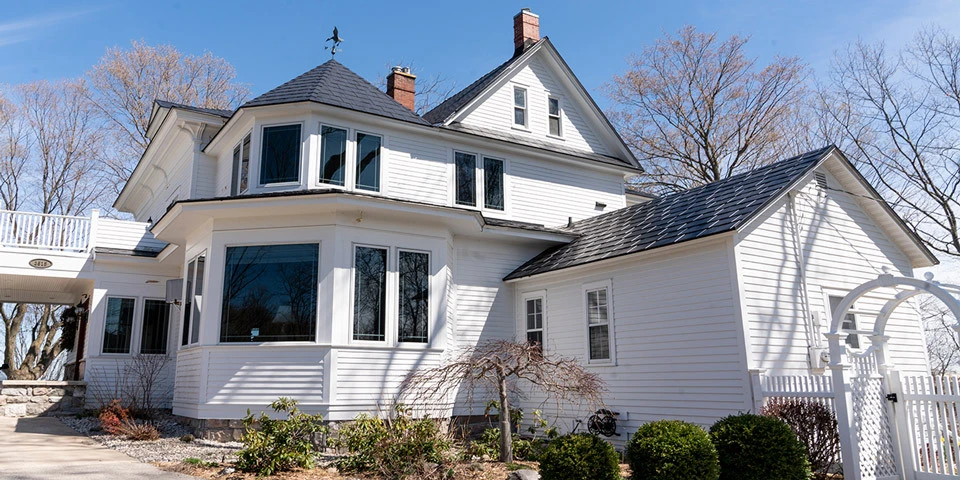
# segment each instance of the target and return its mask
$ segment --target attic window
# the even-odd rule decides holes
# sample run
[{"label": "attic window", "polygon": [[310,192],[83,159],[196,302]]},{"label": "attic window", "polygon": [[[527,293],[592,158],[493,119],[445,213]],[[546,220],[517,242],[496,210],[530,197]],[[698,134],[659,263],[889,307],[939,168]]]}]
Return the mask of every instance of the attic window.
[{"label": "attic window", "polygon": [[527,93],[526,89],[519,87],[514,87],[514,126],[527,127]]},{"label": "attic window", "polygon": [[827,190],[828,186],[826,174],[822,172],[815,172],[814,175],[816,183],[819,188],[823,190]]},{"label": "attic window", "polygon": [[548,112],[549,134],[552,136],[561,137],[561,117],[560,102],[558,98],[550,97],[548,100]]}]

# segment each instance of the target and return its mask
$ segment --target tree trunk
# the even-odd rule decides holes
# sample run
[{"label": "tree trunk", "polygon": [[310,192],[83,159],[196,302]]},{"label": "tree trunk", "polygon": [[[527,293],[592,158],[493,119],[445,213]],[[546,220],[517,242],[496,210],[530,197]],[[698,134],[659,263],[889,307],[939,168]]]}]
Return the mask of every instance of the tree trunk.
[{"label": "tree trunk", "polygon": [[508,397],[507,380],[505,376],[501,376],[499,384],[500,408],[500,429],[501,433],[500,442],[500,461],[506,463],[513,462],[512,436],[511,427],[511,418]]}]

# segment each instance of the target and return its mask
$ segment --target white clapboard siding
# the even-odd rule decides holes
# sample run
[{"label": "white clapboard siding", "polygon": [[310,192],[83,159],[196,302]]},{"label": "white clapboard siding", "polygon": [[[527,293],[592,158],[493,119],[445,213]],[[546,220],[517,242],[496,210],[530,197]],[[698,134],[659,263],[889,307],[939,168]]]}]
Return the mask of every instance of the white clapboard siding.
[{"label": "white clapboard siding", "polygon": [[[576,93],[567,91],[556,77],[554,72],[538,59],[534,58],[507,82],[462,119],[462,123],[516,134],[527,135],[542,141],[554,142],[565,147],[585,151],[591,151],[602,154],[610,154],[608,147],[601,142],[574,101]],[[527,88],[527,108],[529,133],[513,129],[514,89],[515,85]],[[560,99],[562,112],[561,140],[548,137],[547,94],[554,94]]]},{"label": "white clapboard siding", "polygon": [[325,357],[330,348],[307,346],[288,346],[269,348],[260,348],[247,346],[212,348],[208,353],[204,401],[209,404],[228,404],[249,406],[262,409],[280,397],[290,397],[305,405],[323,403]]},{"label": "white clapboard siding", "polygon": [[384,191],[389,197],[442,205],[449,203],[449,189],[450,177],[448,167],[450,163],[450,148],[436,141],[432,141],[426,137],[410,135],[391,135],[389,139],[389,149],[384,165],[386,181]]},{"label": "white clapboard siding", "polygon": [[150,177],[149,189],[150,195],[148,200],[138,212],[134,212],[136,219],[144,222],[151,218],[155,223],[162,217],[171,203],[177,200],[191,198],[191,180],[193,176],[194,151],[191,143],[180,139],[175,139],[175,146],[171,148],[167,155],[174,158],[162,173],[158,171]]},{"label": "white clapboard siding", "polygon": [[[131,395],[141,395],[138,385],[139,376],[132,366],[133,361],[130,356],[91,356],[86,359],[85,372],[84,376],[88,381],[85,401],[87,408],[97,408],[116,399],[126,402],[131,400]],[[163,367],[160,374],[155,378],[152,391],[152,402],[155,408],[171,408],[174,391],[174,377],[176,369],[175,361],[171,358]]]},{"label": "white clapboard siding", "polygon": [[146,223],[101,218],[97,219],[95,246],[99,248],[108,248],[126,250],[152,250],[157,251],[161,250],[166,246],[165,242],[155,239],[149,229],[151,225]]},{"label": "white clapboard siding", "polygon": [[[753,367],[766,370],[772,375],[802,375],[810,373],[807,349],[816,334],[826,344],[822,336],[829,328],[829,308],[825,291],[835,295],[842,294],[878,276],[886,265],[901,274],[911,275],[911,268],[908,259],[865,212],[854,197],[836,190],[821,191],[812,180],[796,196],[795,202],[804,262],[801,268],[798,262],[798,251],[792,239],[788,199],[784,199],[739,242],[737,248],[745,309],[750,335],[749,347],[752,354]],[[887,334],[892,337],[888,345],[892,360],[905,371],[922,372],[927,370],[924,342],[918,318],[911,305],[903,305],[895,312],[888,325]],[[880,291],[856,303],[857,310],[877,311],[893,292]],[[804,277],[804,271],[811,315],[823,315],[824,323],[820,332],[812,332],[804,313]],[[858,315],[858,329],[872,329],[872,316]],[[828,174],[828,183],[839,190],[838,182]],[[861,345],[869,345],[867,338],[861,338]]]},{"label": "white clapboard siding", "polygon": [[176,366],[176,382],[173,399],[173,414],[189,416],[196,418],[200,394],[202,362],[201,350],[197,347],[178,351]]},{"label": "white clapboard siding", "polygon": [[[711,425],[717,418],[749,408],[749,388],[735,313],[733,276],[730,271],[730,248],[723,240],[703,242],[671,253],[629,257],[616,264],[581,272],[574,271],[550,280],[529,280],[516,283],[517,293],[546,290],[544,345],[547,350],[568,357],[586,358],[586,324],[583,287],[585,283],[608,280],[612,283],[611,303],[616,351],[616,365],[589,367],[606,381],[609,391],[605,396],[606,407],[621,414],[620,431],[623,436],[610,439],[620,447],[642,423],[665,418],[677,418],[704,425]],[[579,409],[567,407],[560,413],[549,403],[541,405],[542,398],[531,395],[521,403],[526,413],[541,407],[549,419],[560,418],[560,428],[569,430],[577,418],[585,422],[589,406]],[[515,323],[522,336],[522,321]]]},{"label": "white clapboard siding", "polygon": [[[508,186],[510,190],[508,199],[511,203],[508,208],[512,219],[552,226],[563,226],[571,218],[575,221],[609,212],[624,207],[626,200],[623,192],[622,179],[619,175],[589,171],[555,163],[517,159],[511,162]],[[605,204],[605,208],[598,208],[597,203]]]},{"label": "white clapboard siding", "polygon": [[355,413],[374,412],[378,406],[389,407],[397,398],[399,385],[412,370],[420,368],[431,368],[440,364],[441,352],[427,349],[339,349],[337,353],[336,386],[336,403],[342,407],[351,407]]}]

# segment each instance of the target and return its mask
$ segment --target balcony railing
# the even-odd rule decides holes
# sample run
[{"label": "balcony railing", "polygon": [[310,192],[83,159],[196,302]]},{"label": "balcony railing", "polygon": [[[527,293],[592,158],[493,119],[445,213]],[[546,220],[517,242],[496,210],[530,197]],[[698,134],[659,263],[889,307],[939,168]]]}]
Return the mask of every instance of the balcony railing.
[{"label": "balcony railing", "polygon": [[98,215],[95,211],[92,217],[69,216],[0,210],[0,247],[27,248],[33,249],[83,253],[90,251],[93,219]]}]

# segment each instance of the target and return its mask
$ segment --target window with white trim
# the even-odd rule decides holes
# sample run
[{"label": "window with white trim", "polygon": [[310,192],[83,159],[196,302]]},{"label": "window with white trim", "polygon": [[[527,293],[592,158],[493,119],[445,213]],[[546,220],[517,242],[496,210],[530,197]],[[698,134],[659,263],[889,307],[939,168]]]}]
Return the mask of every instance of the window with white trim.
[{"label": "window with white trim", "polygon": [[346,177],[346,152],[348,133],[346,129],[323,125],[321,125],[320,174],[319,182],[321,183],[344,186]]},{"label": "window with white trim", "polygon": [[102,353],[109,354],[129,354],[130,352],[136,301],[134,298],[108,297],[104,327]]},{"label": "window with white trim", "polygon": [[[505,211],[505,161],[496,157],[480,156],[482,160],[478,165],[478,154],[455,151],[454,156],[455,182],[454,201],[456,205],[472,207],[482,206],[483,209]],[[478,179],[482,179],[482,188],[477,187]]]},{"label": "window with white trim", "polygon": [[[852,304],[843,319],[841,326],[841,331],[853,331],[857,330],[857,320],[856,315],[853,311],[856,307]],[[860,349],[860,342],[859,335],[855,333],[849,333],[845,339],[845,343],[853,349]],[[832,320],[832,314],[836,312],[845,297],[830,295],[829,300]]]},{"label": "window with white trim", "polygon": [[233,153],[233,172],[231,184],[231,196],[233,196],[247,192],[249,187],[249,172],[251,135],[247,134],[235,147]]},{"label": "window with white trim", "polygon": [[182,326],[181,327],[181,345],[195,344],[199,342],[199,326],[202,307],[203,292],[204,288],[203,283],[205,267],[205,255],[200,255],[189,262],[187,269],[187,275],[184,282],[185,290]]},{"label": "window with white trim", "polygon": [[504,211],[504,161],[499,159],[488,157],[483,157],[484,196],[484,207],[490,209]]},{"label": "window with white trim", "polygon": [[156,299],[145,299],[143,309],[140,349],[140,353],[145,354],[165,354],[167,351],[167,342],[169,326],[169,314],[170,310],[169,305],[165,301]]},{"label": "window with white trim", "polygon": [[354,269],[353,339],[364,341],[384,341],[386,337],[386,309],[388,249],[384,248],[363,246],[357,246],[355,250]]},{"label": "window with white trim", "polygon": [[268,126],[263,128],[262,135],[260,162],[260,185],[278,184],[300,182],[300,175],[302,140],[301,131],[303,127],[299,124]]},{"label": "window with white trim", "polygon": [[402,344],[428,344],[430,337],[431,253],[412,249],[363,245],[354,245],[352,336],[353,341],[380,342]]},{"label": "window with white trim", "polygon": [[455,152],[456,187],[455,200],[457,205],[473,206],[477,206],[476,197],[477,193],[476,184],[476,155],[462,152]]},{"label": "window with white trim", "polygon": [[587,328],[588,359],[592,362],[604,362],[612,360],[612,331],[611,326],[609,284],[598,287],[589,287],[585,288],[585,296]]},{"label": "window with white trim", "polygon": [[532,296],[524,298],[524,316],[526,332],[526,340],[528,344],[534,344],[542,346],[543,342],[544,326],[544,296]]},{"label": "window with white trim", "polygon": [[560,137],[562,133],[561,126],[561,117],[560,100],[555,97],[548,97],[548,116],[549,134],[552,136]]},{"label": "window with white trim", "polygon": [[426,343],[428,339],[429,311],[430,255],[425,252],[402,250],[398,250],[398,342],[421,343]]},{"label": "window with white trim", "polygon": [[368,133],[356,132],[356,189],[379,192],[380,188],[382,137]]},{"label": "window with white trim", "polygon": [[514,125],[526,128],[527,126],[527,91],[525,88],[514,86]]}]

